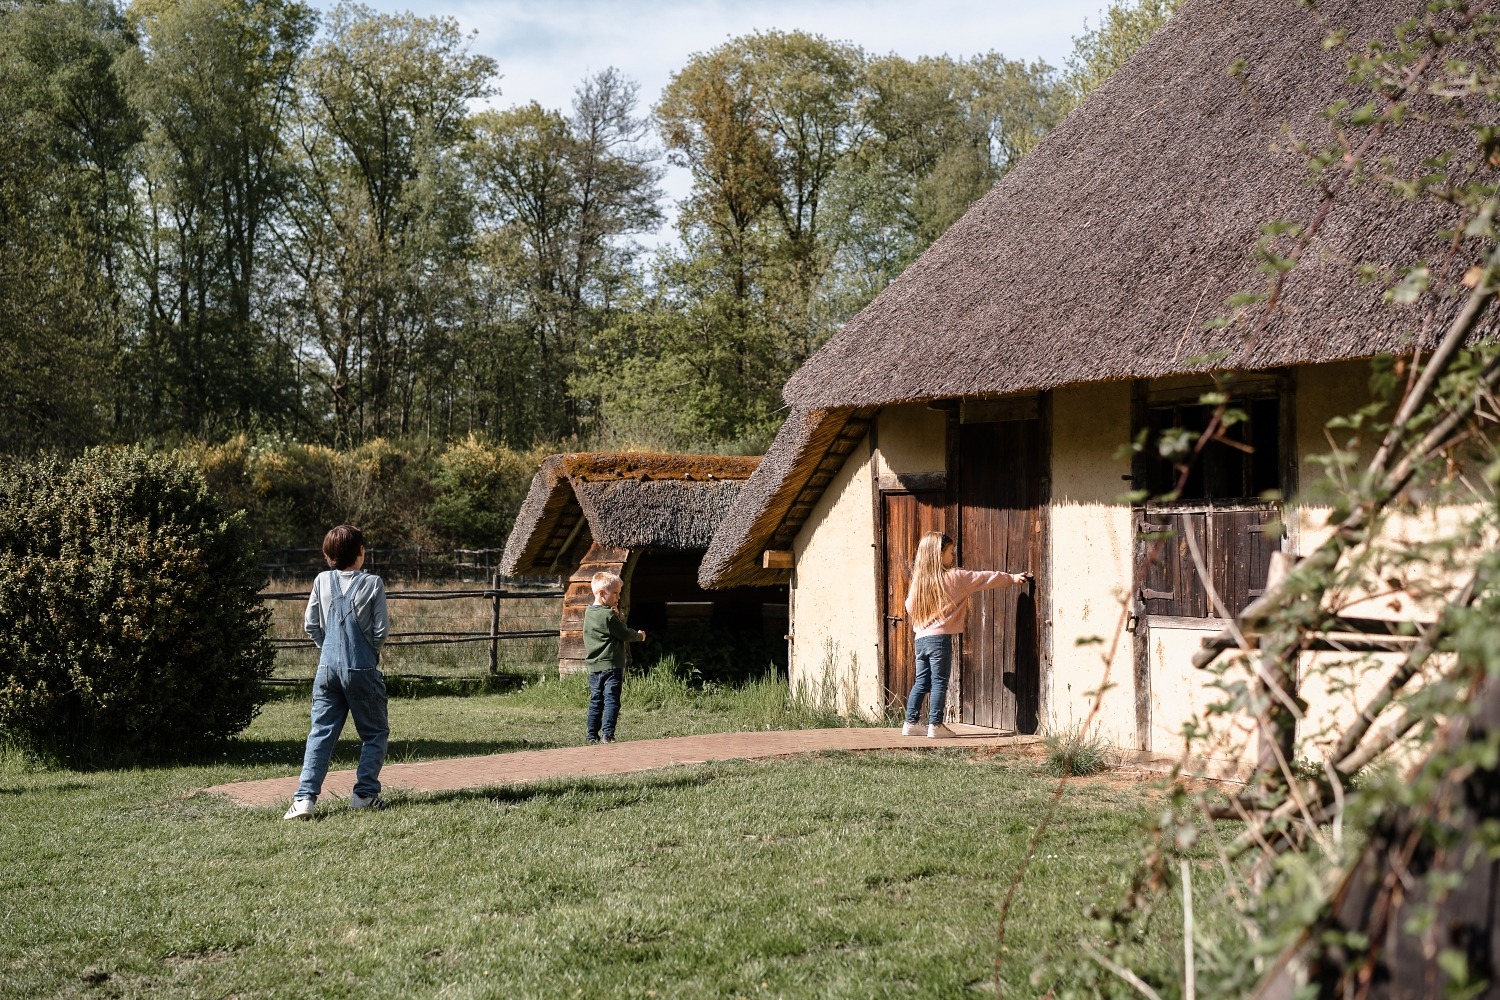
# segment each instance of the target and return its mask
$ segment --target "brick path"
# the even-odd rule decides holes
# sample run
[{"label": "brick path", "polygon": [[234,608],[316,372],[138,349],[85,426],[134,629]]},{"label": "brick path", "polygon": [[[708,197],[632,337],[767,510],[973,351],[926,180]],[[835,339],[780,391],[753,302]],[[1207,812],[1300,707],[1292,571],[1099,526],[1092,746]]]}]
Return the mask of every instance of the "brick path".
[{"label": "brick path", "polygon": [[[426,792],[515,785],[550,779],[622,774],[711,761],[761,758],[836,750],[910,749],[915,750],[1021,746],[1038,742],[1038,737],[1006,735],[996,730],[954,724],[955,738],[942,740],[902,736],[899,729],[859,728],[723,733],[510,753],[385,766],[381,775],[384,788]],[[249,806],[270,806],[290,802],[299,781],[296,776],[224,784],[205,789]],[[355,772],[347,770],[328,773],[322,801],[351,794]]]}]

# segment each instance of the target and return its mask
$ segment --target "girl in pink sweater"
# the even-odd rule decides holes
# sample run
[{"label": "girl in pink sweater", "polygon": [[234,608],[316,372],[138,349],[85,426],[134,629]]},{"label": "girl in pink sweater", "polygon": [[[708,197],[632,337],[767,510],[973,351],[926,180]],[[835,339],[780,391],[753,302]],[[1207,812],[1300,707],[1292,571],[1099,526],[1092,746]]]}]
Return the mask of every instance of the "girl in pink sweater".
[{"label": "girl in pink sweater", "polygon": [[927,532],[920,540],[912,571],[911,584],[905,603],[908,618],[915,630],[915,680],[907,702],[903,735],[919,735],[919,712],[923,697],[928,697],[928,738],[946,738],[955,734],[942,723],[952,658],[952,636],[963,631],[970,596],[978,591],[1017,585],[1029,579],[1030,573],[1013,574],[1001,571],[973,571],[954,568],[955,550],[953,540],[940,532]]}]

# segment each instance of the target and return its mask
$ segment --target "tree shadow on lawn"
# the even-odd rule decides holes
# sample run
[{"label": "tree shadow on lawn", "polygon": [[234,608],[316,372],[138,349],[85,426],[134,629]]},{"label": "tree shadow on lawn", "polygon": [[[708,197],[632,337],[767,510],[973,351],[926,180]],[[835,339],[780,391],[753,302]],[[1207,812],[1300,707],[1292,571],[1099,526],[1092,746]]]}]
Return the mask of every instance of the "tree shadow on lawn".
[{"label": "tree shadow on lawn", "polygon": [[[478,757],[532,750],[556,749],[570,744],[558,741],[512,740],[476,740],[454,741],[423,739],[395,739],[390,742],[386,759],[386,765],[427,762],[453,758]],[[238,738],[225,743],[218,755],[206,755],[200,760],[166,763],[161,766],[175,766],[179,763],[210,763],[219,765],[258,766],[277,761],[284,762],[290,770],[301,768],[305,745],[305,739],[272,739]],[[359,760],[360,741],[348,731],[340,739],[330,763],[330,771],[353,769]]]},{"label": "tree shadow on lawn", "polygon": [[[385,675],[388,696],[393,698],[414,699],[445,697],[462,697],[512,693],[537,680],[538,674],[506,673],[465,677],[436,677],[390,673]],[[310,699],[313,677],[309,676],[288,680],[280,679],[265,686],[268,702],[291,700],[305,700]]]},{"label": "tree shadow on lawn", "polygon": [[697,767],[689,771],[675,770],[668,773],[655,773],[556,778],[522,784],[486,786],[442,791],[410,793],[409,804],[438,804],[452,802],[487,801],[497,805],[508,805],[559,799],[580,794],[601,799],[591,807],[597,812],[635,804],[648,792],[701,788],[717,780],[718,776],[710,767]]}]

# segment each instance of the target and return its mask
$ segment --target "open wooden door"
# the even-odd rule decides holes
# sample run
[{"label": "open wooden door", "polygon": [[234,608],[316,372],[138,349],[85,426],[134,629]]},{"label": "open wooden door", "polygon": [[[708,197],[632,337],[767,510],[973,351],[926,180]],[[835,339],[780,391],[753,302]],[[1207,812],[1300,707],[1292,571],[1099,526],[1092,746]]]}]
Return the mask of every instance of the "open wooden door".
[{"label": "open wooden door", "polygon": [[914,642],[912,630],[906,619],[904,604],[910,581],[911,568],[921,536],[928,531],[944,531],[946,498],[942,491],[888,492],[881,494],[884,541],[884,592],[882,609],[884,628],[884,656],[883,685],[886,705],[903,705],[914,681]]},{"label": "open wooden door", "polygon": [[1048,460],[1042,416],[1036,408],[976,414],[960,423],[956,456],[959,562],[963,568],[1033,573],[1036,581],[1031,585],[975,594],[959,651],[959,717],[961,722],[1024,733],[1036,733],[1040,720],[1043,589],[1046,585],[1043,507]]}]

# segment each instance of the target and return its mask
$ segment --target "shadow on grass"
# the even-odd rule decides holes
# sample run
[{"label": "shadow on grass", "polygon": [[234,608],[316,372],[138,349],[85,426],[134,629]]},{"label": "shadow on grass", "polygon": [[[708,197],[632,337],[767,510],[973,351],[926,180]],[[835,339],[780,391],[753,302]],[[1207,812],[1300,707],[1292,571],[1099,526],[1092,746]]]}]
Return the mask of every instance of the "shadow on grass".
[{"label": "shadow on grass", "polygon": [[[444,759],[485,756],[522,751],[555,749],[569,744],[548,741],[496,740],[449,741],[421,739],[395,739],[389,743],[386,765],[427,762]],[[300,739],[237,739],[224,745],[219,754],[207,756],[197,763],[229,764],[239,766],[258,766],[283,761],[291,771],[301,767],[306,741]],[[330,764],[330,770],[352,769],[358,762],[360,743],[351,731],[347,731],[340,740]]]},{"label": "shadow on grass", "polygon": [[[538,680],[538,674],[502,673],[501,674],[451,678],[389,674],[385,676],[388,697],[415,699],[437,697],[461,697],[510,693]],[[313,678],[308,676],[291,680],[280,679],[265,686],[268,695],[267,702],[310,699]]]},{"label": "shadow on grass", "polygon": [[415,793],[408,801],[414,804],[483,801],[504,805],[553,800],[580,795],[599,798],[594,807],[600,811],[620,807],[622,795],[636,802],[644,792],[691,789],[705,787],[718,778],[710,768],[700,767],[689,772],[675,771],[665,774],[593,776],[570,778],[556,778],[516,785],[496,785],[443,791]]},{"label": "shadow on grass", "polygon": [[6,786],[0,786],[0,796],[18,796],[32,794],[39,792],[54,793],[63,793],[90,790],[94,787],[86,783],[69,781],[55,784],[42,784],[29,788]]}]

